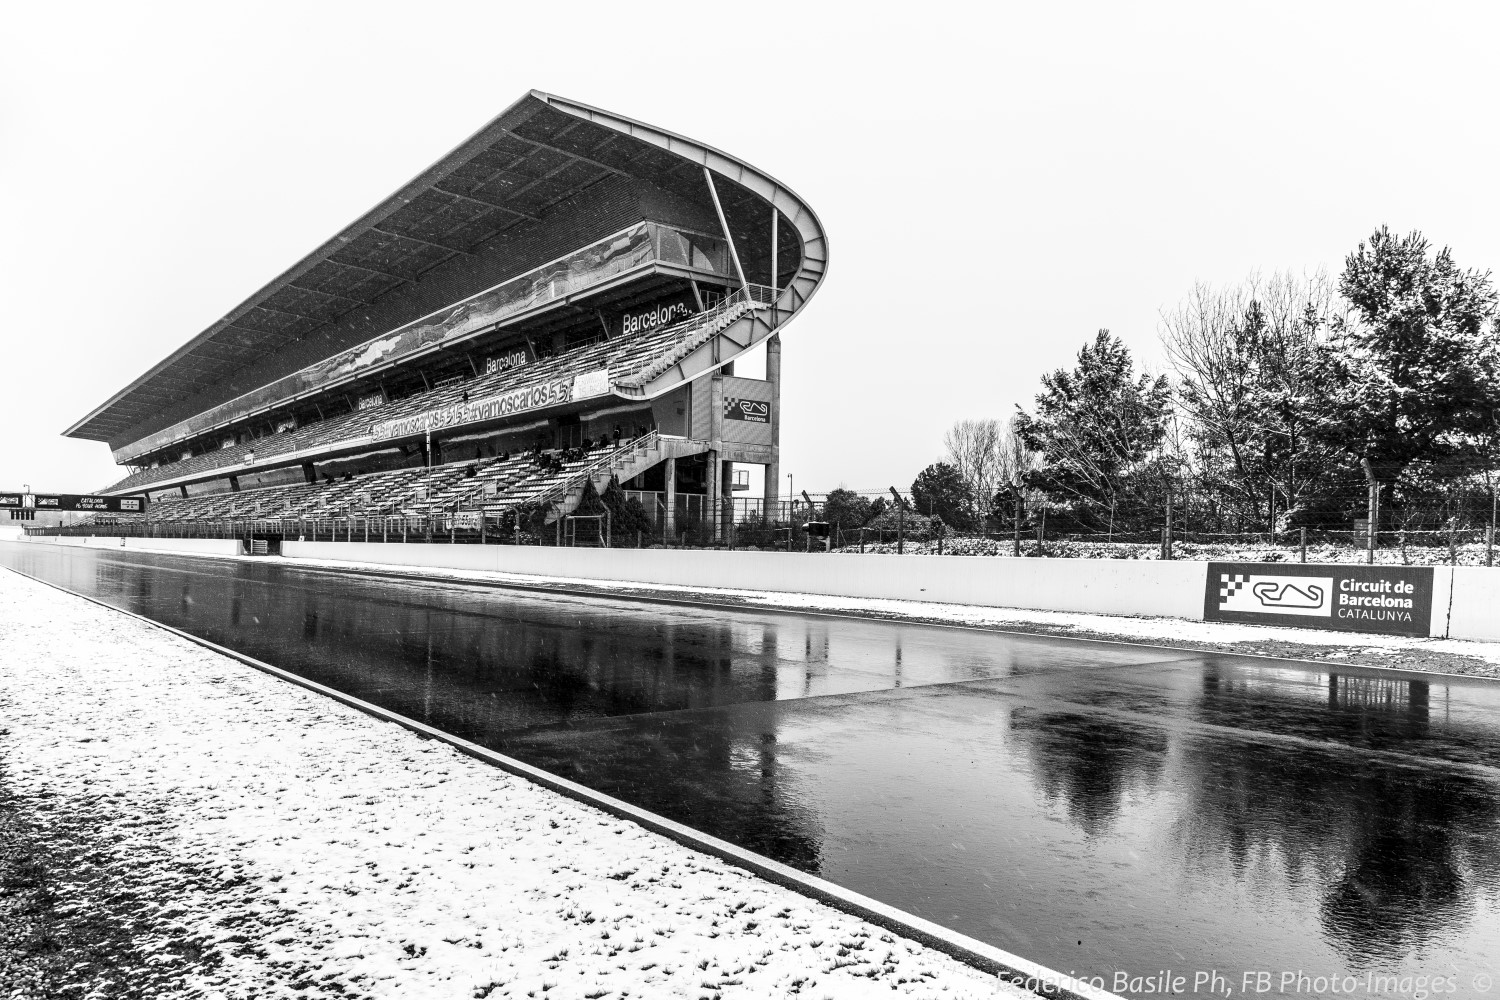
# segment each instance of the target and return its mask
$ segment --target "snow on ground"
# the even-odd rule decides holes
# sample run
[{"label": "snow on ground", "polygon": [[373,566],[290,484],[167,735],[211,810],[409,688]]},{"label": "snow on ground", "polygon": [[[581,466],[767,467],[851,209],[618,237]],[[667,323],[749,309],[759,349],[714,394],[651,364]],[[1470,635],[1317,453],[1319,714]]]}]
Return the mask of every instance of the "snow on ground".
[{"label": "snow on ground", "polygon": [[642,829],[143,623],[0,569],[0,898],[10,871],[28,871],[21,902],[0,912],[41,930],[0,937],[0,968],[17,996],[263,998],[335,995],[346,997],[961,997],[1028,996],[984,973]]},{"label": "snow on ground", "polygon": [[[1451,553],[1446,545],[1399,545],[1386,538],[1373,554],[1376,565],[1440,566],[1445,565],[1488,566],[1491,552],[1484,542],[1457,543]],[[1178,561],[1216,561],[1298,563],[1301,555],[1298,545],[1242,542],[1206,542],[1176,541],[1171,556]],[[1045,542],[1044,555],[1048,558],[1078,558],[1144,560],[1160,560],[1160,543],[1059,539]],[[939,554],[937,541],[906,541],[902,547],[903,554],[985,557],[1013,557],[1013,540],[959,536],[945,539]],[[1324,542],[1309,543],[1306,560],[1313,563],[1362,564],[1367,561],[1367,550],[1348,543]],[[866,544],[866,553],[897,554],[895,543]],[[1039,549],[1034,538],[1022,541],[1021,557],[1037,558]],[[835,552],[859,554],[858,544],[846,544]]]},{"label": "snow on ground", "polygon": [[298,559],[281,560],[298,567],[352,570],[518,586],[584,589],[606,597],[656,597],[698,602],[727,602],[745,606],[845,614],[960,626],[1020,630],[1077,638],[1118,640],[1183,647],[1217,649],[1253,655],[1339,660],[1373,666],[1500,677],[1500,643],[1438,638],[1354,634],[1346,632],[1160,618],[1119,616],[879,599],[713,588],[682,588],[668,585],[404,566],[348,561]]}]

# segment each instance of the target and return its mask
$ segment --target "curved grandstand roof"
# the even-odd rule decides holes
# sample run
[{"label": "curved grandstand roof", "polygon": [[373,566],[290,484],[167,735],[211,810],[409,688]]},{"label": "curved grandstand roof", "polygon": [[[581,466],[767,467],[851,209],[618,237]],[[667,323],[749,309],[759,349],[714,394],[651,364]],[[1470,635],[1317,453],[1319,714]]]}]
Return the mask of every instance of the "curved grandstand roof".
[{"label": "curved grandstand roof", "polygon": [[118,439],[176,402],[222,382],[269,353],[314,334],[353,309],[362,308],[444,262],[469,253],[514,225],[543,219],[553,207],[614,174],[642,179],[667,189],[702,191],[704,167],[721,179],[716,185],[730,218],[753,202],[774,206],[791,222],[803,247],[801,267],[786,289],[796,308],[814,293],[826,267],[826,238],[813,210],[781,183],[740,160],[682,136],[553,95],[533,90],[425,171],[66,430],[64,435],[103,442]]}]

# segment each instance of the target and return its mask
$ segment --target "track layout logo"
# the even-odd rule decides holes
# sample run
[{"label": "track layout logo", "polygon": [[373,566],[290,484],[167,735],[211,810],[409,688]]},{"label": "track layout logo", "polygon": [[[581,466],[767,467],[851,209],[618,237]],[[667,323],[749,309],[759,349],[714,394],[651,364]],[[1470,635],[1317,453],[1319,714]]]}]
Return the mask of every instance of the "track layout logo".
[{"label": "track layout logo", "polygon": [[770,402],[753,400],[737,397],[724,397],[724,416],[728,419],[745,421],[757,423],[770,423]]},{"label": "track layout logo", "polygon": [[1258,614],[1331,617],[1334,585],[1333,577],[1291,576],[1259,574],[1220,573],[1219,608],[1223,611]]}]

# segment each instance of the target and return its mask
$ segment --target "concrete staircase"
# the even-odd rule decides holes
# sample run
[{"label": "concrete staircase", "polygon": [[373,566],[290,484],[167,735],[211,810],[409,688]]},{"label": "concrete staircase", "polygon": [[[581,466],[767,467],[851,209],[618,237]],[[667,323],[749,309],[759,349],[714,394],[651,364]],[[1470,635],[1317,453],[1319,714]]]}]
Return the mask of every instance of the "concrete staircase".
[{"label": "concrete staircase", "polygon": [[534,498],[533,502],[552,503],[545,523],[550,524],[576,510],[584,495],[586,482],[592,482],[596,491],[602,494],[613,477],[623,483],[645,472],[666,459],[696,455],[709,450],[708,443],[686,438],[663,435],[653,431],[645,436],[622,446],[547,492]]}]

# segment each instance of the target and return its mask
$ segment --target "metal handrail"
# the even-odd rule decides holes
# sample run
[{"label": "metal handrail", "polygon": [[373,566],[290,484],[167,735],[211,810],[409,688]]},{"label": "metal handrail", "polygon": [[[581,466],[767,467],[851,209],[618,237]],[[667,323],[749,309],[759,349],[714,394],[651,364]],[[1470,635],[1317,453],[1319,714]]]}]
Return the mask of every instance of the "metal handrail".
[{"label": "metal handrail", "polygon": [[[714,321],[742,303],[752,307],[768,307],[774,305],[777,291],[769,286],[748,284],[727,294],[714,305],[661,332],[666,333],[675,328],[710,327]],[[698,348],[714,334],[705,332],[698,337],[685,340],[675,346],[671,352],[682,356]],[[648,374],[662,359],[658,357],[649,360],[635,371],[623,376],[624,379],[637,379],[654,377]]]}]

